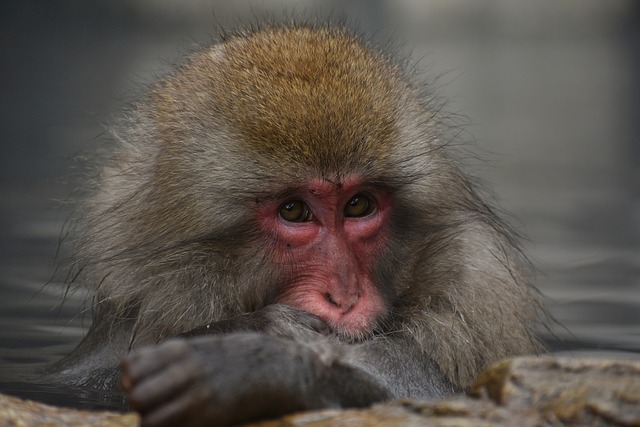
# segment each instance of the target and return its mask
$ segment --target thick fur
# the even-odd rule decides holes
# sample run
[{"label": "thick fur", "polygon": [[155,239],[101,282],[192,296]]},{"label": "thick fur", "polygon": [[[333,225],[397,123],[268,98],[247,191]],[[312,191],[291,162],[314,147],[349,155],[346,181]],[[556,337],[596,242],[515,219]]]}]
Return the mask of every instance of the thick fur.
[{"label": "thick fur", "polygon": [[281,274],[270,260],[272,254],[255,225],[254,210],[257,201],[317,177],[338,181],[349,175],[390,189],[394,203],[390,243],[375,274],[392,301],[391,316],[382,320],[374,336],[400,332],[412,337],[454,385],[465,388],[486,365],[508,356],[537,352],[540,348],[532,332],[540,305],[524,271],[525,261],[508,229],[483,200],[447,152],[450,133],[438,104],[393,60],[345,29],[304,26],[276,26],[230,36],[222,43],[196,54],[173,74],[163,79],[114,131],[118,143],[100,174],[97,188],[84,206],[69,245],[77,259],[70,275],[75,282],[95,286],[94,322],[83,344],[56,368],[67,380],[81,383],[99,371],[116,367],[118,357],[132,348],[164,340],[208,323],[259,309],[271,303]]}]

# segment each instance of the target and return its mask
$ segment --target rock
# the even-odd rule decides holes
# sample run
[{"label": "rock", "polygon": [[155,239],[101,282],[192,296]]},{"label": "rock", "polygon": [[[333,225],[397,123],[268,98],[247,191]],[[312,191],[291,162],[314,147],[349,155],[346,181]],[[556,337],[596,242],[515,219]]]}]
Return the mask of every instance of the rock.
[{"label": "rock", "polygon": [[477,398],[489,399],[499,405],[514,411],[523,411],[529,408],[534,408],[550,422],[560,422],[566,425],[607,425],[640,426],[640,362],[633,361],[563,358],[543,357],[535,358],[531,357],[508,360],[494,365],[483,373],[471,388],[470,395]]},{"label": "rock", "polygon": [[539,419],[535,413],[527,414],[515,414],[504,408],[500,408],[488,401],[475,400],[467,398],[445,400],[438,402],[423,402],[407,400],[402,400],[376,405],[368,409],[329,410],[310,413],[296,414],[276,420],[247,425],[253,427],[393,427],[422,426],[447,427],[520,426],[525,427],[538,425]]},{"label": "rock", "polygon": [[[460,396],[435,402],[406,400],[400,400],[376,405],[366,409],[326,410],[289,415],[277,420],[264,421],[250,424],[255,427],[314,427],[371,426],[376,427],[407,426],[543,426],[559,425],[570,426],[596,425],[601,426],[640,426],[640,361],[630,361],[542,357],[524,357],[504,361],[492,366],[482,374],[471,388],[468,396]],[[0,426],[87,426],[137,426],[140,417],[132,413],[96,412],[59,408],[0,394]]]},{"label": "rock", "polygon": [[31,427],[45,426],[50,427],[56,426],[81,427],[89,426],[96,427],[134,427],[139,425],[139,416],[134,413],[121,414],[116,412],[102,411],[85,411],[51,406],[37,402],[0,394],[0,426]]}]

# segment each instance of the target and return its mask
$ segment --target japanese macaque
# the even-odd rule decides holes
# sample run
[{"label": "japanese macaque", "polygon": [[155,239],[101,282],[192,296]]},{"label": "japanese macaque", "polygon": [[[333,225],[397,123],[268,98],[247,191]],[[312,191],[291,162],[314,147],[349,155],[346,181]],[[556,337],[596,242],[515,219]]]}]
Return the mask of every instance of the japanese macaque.
[{"label": "japanese macaque", "polygon": [[237,34],[191,57],[186,64],[157,84],[114,133],[117,145],[99,175],[97,188],[84,207],[72,243],[77,257],[72,281],[95,285],[92,328],[74,352],[53,368],[54,375],[64,381],[108,390],[122,384],[130,406],[142,414],[144,425],[233,424],[298,411],[329,407],[359,407],[392,398],[435,398],[463,391],[483,368],[501,358],[540,351],[532,330],[538,321],[539,301],[525,274],[526,262],[509,230],[478,194],[446,149],[451,138],[439,106],[393,59],[342,27],[276,25]]}]

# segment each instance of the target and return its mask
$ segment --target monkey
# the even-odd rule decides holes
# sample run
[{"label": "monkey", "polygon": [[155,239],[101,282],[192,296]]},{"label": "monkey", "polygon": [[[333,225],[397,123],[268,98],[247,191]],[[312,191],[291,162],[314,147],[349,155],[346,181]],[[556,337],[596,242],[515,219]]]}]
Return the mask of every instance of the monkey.
[{"label": "monkey", "polygon": [[184,64],[155,84],[114,131],[114,145],[98,172],[96,188],[83,205],[69,244],[74,254],[69,282],[93,285],[93,321],[87,334],[75,350],[50,369],[59,381],[105,390],[122,388],[131,408],[141,413],[143,425],[228,425],[320,408],[362,407],[394,398],[434,399],[463,392],[486,365],[509,356],[543,351],[535,333],[543,309],[517,238],[454,158],[448,121],[430,85],[422,85],[401,60],[343,25],[269,24],[227,35],[221,42],[191,55]]}]

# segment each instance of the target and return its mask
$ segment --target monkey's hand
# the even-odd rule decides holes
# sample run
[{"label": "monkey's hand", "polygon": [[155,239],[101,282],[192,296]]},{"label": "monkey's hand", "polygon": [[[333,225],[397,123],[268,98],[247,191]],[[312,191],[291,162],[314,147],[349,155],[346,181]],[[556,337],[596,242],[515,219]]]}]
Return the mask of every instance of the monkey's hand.
[{"label": "monkey's hand", "polygon": [[273,304],[256,311],[239,315],[231,318],[217,321],[200,326],[181,335],[185,337],[231,333],[236,332],[257,332],[269,335],[289,338],[300,337],[303,331],[319,333],[325,335],[330,334],[330,329],[326,322],[318,317],[302,310],[283,304]]},{"label": "monkey's hand", "polygon": [[172,339],[158,346],[146,348],[134,352],[122,360],[122,384],[128,396],[130,406],[141,414],[143,426],[205,425],[230,425],[262,418],[276,417],[298,411],[331,407],[363,407],[390,397],[389,392],[365,372],[342,362],[339,347],[325,343],[317,346],[301,344],[290,340],[252,333],[241,333],[184,339]]}]

